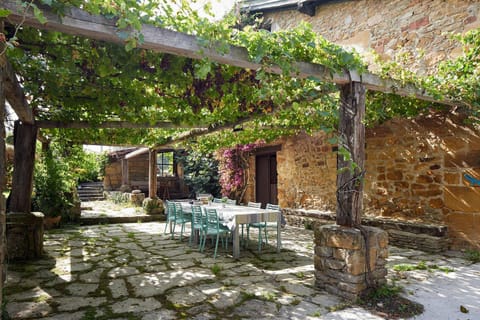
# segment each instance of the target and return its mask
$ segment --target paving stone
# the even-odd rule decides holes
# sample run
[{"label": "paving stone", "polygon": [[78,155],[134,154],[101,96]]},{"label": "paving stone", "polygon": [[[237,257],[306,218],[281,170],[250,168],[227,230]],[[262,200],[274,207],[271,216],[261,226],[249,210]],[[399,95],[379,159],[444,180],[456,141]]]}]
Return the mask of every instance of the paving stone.
[{"label": "paving stone", "polygon": [[187,269],[192,267],[196,265],[196,264],[194,261],[190,260],[184,260],[176,261],[176,258],[175,261],[169,261],[168,264],[171,267],[169,268],[178,269]]},{"label": "paving stone", "polygon": [[244,318],[261,319],[276,319],[279,314],[275,303],[266,301],[262,301],[255,299],[251,299],[253,300],[248,300],[244,302],[239,306],[236,307],[233,312],[233,315]]},{"label": "paving stone", "polygon": [[213,295],[226,288],[222,284],[218,283],[210,283],[208,284],[203,284],[196,286],[196,288],[206,295]]},{"label": "paving stone", "polygon": [[79,277],[80,281],[82,281],[88,283],[99,283],[100,281],[100,277],[105,269],[101,268],[98,268],[86,273],[81,274]]},{"label": "paving stone", "polygon": [[107,302],[107,299],[104,297],[85,297],[74,296],[70,297],[64,297],[56,298],[54,302],[58,304],[58,311],[62,312],[67,311],[74,311],[87,306],[93,307],[97,307]]},{"label": "paving stone", "polygon": [[240,276],[238,277],[225,279],[224,282],[225,283],[231,286],[234,285],[244,285],[252,283],[268,283],[272,281],[274,279],[269,275],[254,275],[250,276]]},{"label": "paving stone", "polygon": [[74,312],[62,313],[54,315],[44,318],[41,319],[43,320],[66,320],[64,319],[73,320],[83,320],[85,315],[85,312],[83,311],[77,311],[79,312]]},{"label": "paving stone", "polygon": [[289,293],[303,297],[310,296],[314,295],[315,294],[315,290],[311,288],[305,286],[301,284],[289,283],[282,283],[283,288]]},{"label": "paving stone", "polygon": [[12,301],[22,301],[35,300],[37,301],[42,300],[44,301],[53,297],[57,297],[61,295],[57,290],[53,289],[49,289],[45,290],[38,286],[31,289],[29,289],[10,295],[8,295],[9,290],[7,289],[5,290],[6,294],[6,299],[8,302]]},{"label": "paving stone", "polygon": [[170,269],[167,265],[163,263],[164,264],[150,265],[146,265],[144,268],[145,272],[150,273],[156,273],[169,270]]},{"label": "paving stone", "polygon": [[125,243],[119,243],[114,246],[117,248],[126,249],[127,251],[134,250],[142,250],[142,248],[135,243],[133,242],[127,242]]},{"label": "paving stone", "polygon": [[311,302],[328,309],[332,307],[340,305],[342,302],[341,298],[338,297],[330,294],[324,293],[318,293],[320,294],[316,294],[311,298]]},{"label": "paving stone", "polygon": [[187,306],[191,306],[204,301],[207,299],[207,296],[199,290],[192,288],[183,287],[175,289],[169,291],[167,296],[167,300],[176,305]]},{"label": "paving stone", "polygon": [[109,271],[107,275],[108,275],[109,278],[116,278],[129,276],[139,274],[139,270],[133,267],[116,267]]},{"label": "paving stone", "polygon": [[72,264],[71,268],[71,272],[81,272],[89,270],[92,268],[92,264],[91,263],[81,262],[82,263],[78,263]]},{"label": "paving stone", "polygon": [[111,307],[112,312],[120,314],[128,312],[133,313],[152,311],[161,308],[162,304],[158,301],[153,298],[139,299],[132,298],[128,298],[128,299],[114,303]]},{"label": "paving stone", "polygon": [[171,310],[165,309],[163,310],[158,310],[147,314],[143,316],[142,316],[141,320],[174,320],[178,319],[178,318],[175,312]]},{"label": "paving stone", "polygon": [[127,280],[134,289],[136,296],[145,297],[149,297],[162,294],[167,290],[174,287],[191,285],[201,281],[214,278],[214,275],[209,271],[197,268],[192,268],[192,269],[180,271],[179,270],[155,273],[147,274],[142,274],[128,277]]},{"label": "paving stone", "polygon": [[89,295],[89,293],[93,293],[98,288],[98,284],[90,284],[72,283],[66,287],[67,292],[68,292],[72,295],[80,296],[84,297]]},{"label": "paving stone", "polygon": [[233,306],[237,304],[242,301],[242,296],[239,290],[231,289],[233,290],[224,290],[219,292],[209,299],[209,302],[217,309],[223,310]]},{"label": "paving stone", "polygon": [[113,279],[113,280],[109,282],[108,286],[112,295],[113,298],[115,299],[128,296],[128,292],[125,281],[124,279]]},{"label": "paving stone", "polygon": [[23,319],[40,317],[44,317],[50,313],[52,309],[48,303],[44,301],[39,302],[11,302],[7,304],[7,311],[11,319]]},{"label": "paving stone", "polygon": [[133,260],[134,260],[130,254],[123,254],[125,255],[118,256],[113,258],[112,260],[114,263],[123,265],[124,264],[128,264]]},{"label": "paving stone", "polygon": [[292,306],[294,305],[285,306],[280,309],[280,317],[293,320],[316,319],[318,319],[322,314],[326,313],[326,309],[319,307],[319,306],[302,300],[299,304]]},{"label": "paving stone", "polygon": [[384,318],[374,315],[367,311],[361,308],[349,308],[344,310],[332,312],[327,314],[324,316],[322,316],[322,320],[342,320],[346,319],[351,320],[383,320]]}]

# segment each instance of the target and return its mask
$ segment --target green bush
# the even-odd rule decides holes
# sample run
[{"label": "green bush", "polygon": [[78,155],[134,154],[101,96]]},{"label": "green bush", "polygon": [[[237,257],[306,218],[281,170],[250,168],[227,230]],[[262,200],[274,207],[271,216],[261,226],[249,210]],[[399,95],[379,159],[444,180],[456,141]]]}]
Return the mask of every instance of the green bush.
[{"label": "green bush", "polygon": [[53,150],[47,150],[43,157],[38,160],[35,165],[34,180],[34,192],[32,200],[33,210],[42,212],[47,216],[68,216],[69,210],[73,207],[75,184],[75,180],[69,169],[68,165],[60,158],[55,157]]},{"label": "green bush", "polygon": [[178,157],[184,168],[184,179],[186,184],[190,189],[191,195],[189,196],[193,197],[197,194],[202,193],[209,193],[215,196],[219,196],[221,188],[219,182],[218,163],[213,154],[207,154],[199,152],[193,150],[189,150]]}]

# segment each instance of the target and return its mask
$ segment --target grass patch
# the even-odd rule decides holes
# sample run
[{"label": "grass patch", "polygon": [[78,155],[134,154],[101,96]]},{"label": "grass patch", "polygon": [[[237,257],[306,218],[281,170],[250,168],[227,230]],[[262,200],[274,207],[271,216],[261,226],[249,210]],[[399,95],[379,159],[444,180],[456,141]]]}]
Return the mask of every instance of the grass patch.
[{"label": "grass patch", "polygon": [[357,302],[361,306],[379,315],[388,319],[409,318],[423,313],[424,309],[423,305],[411,301],[401,296],[403,289],[399,286],[393,284],[391,285],[383,285],[372,291]]},{"label": "grass patch", "polygon": [[452,268],[439,266],[435,264],[428,264],[424,261],[422,261],[417,264],[401,264],[395,265],[393,266],[393,270],[399,272],[411,271],[420,270],[428,270],[426,271],[432,272],[436,270],[441,271],[447,273],[452,272],[455,270]]},{"label": "grass patch", "polygon": [[127,237],[130,239],[134,239],[135,238],[135,234],[132,232],[128,232]]},{"label": "grass patch", "polygon": [[480,261],[480,251],[476,250],[469,249],[465,251],[465,258],[473,263],[479,263]]},{"label": "grass patch", "polygon": [[215,264],[211,267],[212,274],[213,273],[215,276],[219,276],[221,272],[222,270],[223,272],[223,267],[219,265]]}]

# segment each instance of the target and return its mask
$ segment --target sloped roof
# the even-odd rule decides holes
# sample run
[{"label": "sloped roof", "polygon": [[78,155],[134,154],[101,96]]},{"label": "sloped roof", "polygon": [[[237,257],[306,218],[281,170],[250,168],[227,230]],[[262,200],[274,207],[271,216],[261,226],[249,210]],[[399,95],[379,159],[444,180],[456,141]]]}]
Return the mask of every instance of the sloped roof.
[{"label": "sloped roof", "polygon": [[241,10],[245,12],[263,12],[289,10],[298,10],[306,14],[314,15],[316,6],[326,3],[335,1],[339,0],[242,0],[241,3]]}]

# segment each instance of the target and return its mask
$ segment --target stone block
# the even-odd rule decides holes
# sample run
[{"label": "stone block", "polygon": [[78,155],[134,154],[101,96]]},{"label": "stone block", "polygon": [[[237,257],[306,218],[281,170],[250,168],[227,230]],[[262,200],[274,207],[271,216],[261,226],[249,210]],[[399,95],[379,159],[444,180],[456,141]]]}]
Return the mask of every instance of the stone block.
[{"label": "stone block", "polygon": [[314,264],[315,270],[322,271],[325,269],[324,266],[325,265],[324,262],[325,259],[316,255],[314,257]]},{"label": "stone block", "polygon": [[332,257],[333,253],[333,248],[328,247],[316,246],[315,247],[315,255],[323,257]]},{"label": "stone block", "polygon": [[363,242],[361,238],[360,231],[352,228],[347,228],[336,225],[326,225],[319,228],[325,232],[322,236],[326,237],[326,245],[329,247],[349,249],[361,249]]},{"label": "stone block", "polygon": [[324,262],[324,267],[327,268],[335,270],[342,270],[345,266],[346,265],[345,261],[338,260],[329,258],[325,258],[323,262]]},{"label": "stone block", "polygon": [[356,276],[354,275],[359,275],[365,273],[365,262],[366,264],[364,251],[356,250],[358,251],[353,251],[348,254],[346,258],[346,271],[350,274]]},{"label": "stone block", "polygon": [[334,259],[341,260],[345,260],[348,254],[349,250],[345,249],[337,248],[333,248],[332,253]]}]

